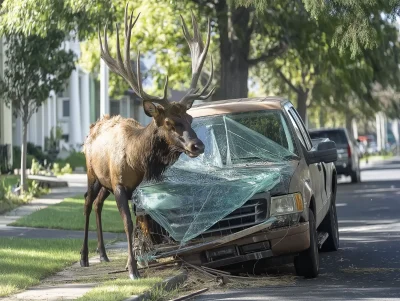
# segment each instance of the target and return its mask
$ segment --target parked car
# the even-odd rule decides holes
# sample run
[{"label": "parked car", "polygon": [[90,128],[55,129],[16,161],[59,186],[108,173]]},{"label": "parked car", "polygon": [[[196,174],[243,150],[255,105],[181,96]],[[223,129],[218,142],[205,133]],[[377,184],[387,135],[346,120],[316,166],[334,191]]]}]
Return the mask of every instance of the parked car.
[{"label": "parked car", "polygon": [[338,158],[335,164],[338,175],[350,176],[352,183],[357,183],[361,181],[360,176],[360,157],[359,150],[357,146],[357,142],[352,139],[345,128],[328,128],[324,129],[313,129],[309,131],[311,138],[328,138],[336,143],[337,153],[338,151]]},{"label": "parked car", "polygon": [[372,141],[368,144],[367,151],[369,155],[374,155],[378,153],[378,147],[375,141]]},{"label": "parked car", "polygon": [[[193,106],[188,112],[193,118],[192,126],[205,145],[205,153],[194,160],[183,155],[166,173],[163,182],[141,184],[133,198],[138,214],[145,215],[147,227],[142,228],[142,233],[149,233],[151,243],[147,243],[145,249],[136,251],[143,259],[148,252],[154,258],[177,256],[187,262],[212,268],[228,267],[234,264],[252,262],[260,259],[286,255],[293,259],[297,274],[306,277],[317,277],[319,270],[319,250],[336,251],[339,247],[339,236],[336,206],[337,173],[334,163],[338,157],[335,142],[328,139],[312,139],[298,113],[290,101],[279,98],[251,98],[245,99],[218,101]],[[146,247],[153,245],[150,251]]]}]

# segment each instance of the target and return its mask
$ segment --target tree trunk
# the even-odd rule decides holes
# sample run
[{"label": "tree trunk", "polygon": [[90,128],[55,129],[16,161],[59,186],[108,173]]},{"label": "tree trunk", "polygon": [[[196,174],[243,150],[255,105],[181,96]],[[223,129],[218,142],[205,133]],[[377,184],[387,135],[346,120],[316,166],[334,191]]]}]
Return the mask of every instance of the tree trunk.
[{"label": "tree trunk", "polygon": [[22,132],[22,137],[21,158],[21,193],[23,193],[28,190],[27,181],[26,167],[27,159],[27,130],[28,122],[24,121],[24,117],[23,119]]},{"label": "tree trunk", "polygon": [[308,93],[303,91],[299,91],[298,93],[297,91],[297,110],[305,125],[307,126],[307,103]]},{"label": "tree trunk", "polygon": [[354,136],[352,125],[352,115],[348,112],[347,111],[345,119],[346,127],[347,131],[351,138],[355,137]]},{"label": "tree trunk", "polygon": [[250,48],[250,37],[252,32],[249,26],[250,16],[250,12],[248,8],[241,7],[237,8],[230,8],[225,1],[219,1],[216,5],[218,24],[220,47],[220,60],[221,64],[220,75],[220,87],[216,96],[219,99],[244,98],[248,96],[248,85],[249,65],[248,60]]}]

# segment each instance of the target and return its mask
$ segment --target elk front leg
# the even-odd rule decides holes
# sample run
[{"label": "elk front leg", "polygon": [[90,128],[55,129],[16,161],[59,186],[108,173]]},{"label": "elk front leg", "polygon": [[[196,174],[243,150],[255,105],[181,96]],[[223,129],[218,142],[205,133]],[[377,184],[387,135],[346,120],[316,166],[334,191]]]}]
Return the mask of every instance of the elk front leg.
[{"label": "elk front leg", "polygon": [[139,274],[136,261],[134,257],[133,250],[133,224],[129,208],[129,199],[126,190],[123,186],[119,185],[116,188],[114,193],[119,211],[123,221],[128,243],[128,261],[127,266],[129,273],[129,277],[132,279],[136,279],[140,278],[140,274]]},{"label": "elk front leg", "polygon": [[94,181],[90,179],[88,179],[88,190],[85,194],[84,215],[85,215],[84,236],[84,240],[82,248],[80,254],[81,254],[81,258],[80,263],[81,267],[88,267],[89,265],[88,252],[88,231],[90,214],[91,212],[93,203],[95,199],[98,194],[101,187],[98,181]]},{"label": "elk front leg", "polygon": [[110,262],[108,261],[110,261],[106,253],[103,236],[101,217],[102,210],[105,199],[110,195],[110,193],[106,188],[102,187],[94,203],[94,208],[96,215],[97,233],[98,243],[98,247],[97,247],[100,257],[100,261]]}]

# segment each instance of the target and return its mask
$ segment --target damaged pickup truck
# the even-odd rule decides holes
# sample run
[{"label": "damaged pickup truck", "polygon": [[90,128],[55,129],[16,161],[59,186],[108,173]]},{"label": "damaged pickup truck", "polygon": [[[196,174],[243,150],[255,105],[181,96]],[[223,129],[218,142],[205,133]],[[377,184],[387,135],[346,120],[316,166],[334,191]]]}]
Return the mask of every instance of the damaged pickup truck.
[{"label": "damaged pickup truck", "polygon": [[317,277],[319,270],[319,250],[336,251],[339,246],[339,234],[335,202],[337,179],[334,163],[337,159],[336,144],[328,139],[311,140],[303,121],[289,100],[267,97],[218,101],[194,106],[188,112],[193,118],[192,127],[205,145],[205,153],[194,160],[184,155],[166,172],[164,181],[156,183],[143,183],[135,192],[133,199],[137,214],[145,215],[147,238],[145,246],[135,252],[139,262],[147,262],[152,259],[175,256],[192,264],[216,268],[284,255],[293,255],[296,274],[306,277]]}]

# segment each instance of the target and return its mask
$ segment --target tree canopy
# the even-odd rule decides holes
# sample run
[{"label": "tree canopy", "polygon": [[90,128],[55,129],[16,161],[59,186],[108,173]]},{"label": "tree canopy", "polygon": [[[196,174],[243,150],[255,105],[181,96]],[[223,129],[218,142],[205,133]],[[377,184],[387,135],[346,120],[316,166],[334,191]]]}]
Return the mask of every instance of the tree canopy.
[{"label": "tree canopy", "polygon": [[17,34],[46,36],[52,30],[56,29],[68,33],[77,33],[80,40],[92,36],[97,32],[98,24],[113,21],[117,7],[113,5],[113,2],[108,0],[42,0],[38,1],[34,0],[3,0],[1,6],[0,32],[3,34]]},{"label": "tree canopy", "polygon": [[[382,108],[395,109],[392,105],[381,106],[382,99],[389,103],[388,92],[399,90],[398,47],[398,31],[393,22],[400,12],[398,0],[334,0],[322,1],[312,0],[227,0],[141,1],[131,0],[129,6],[135,16],[141,11],[141,15],[132,32],[131,55],[133,67],[139,50],[143,59],[152,57],[152,61],[143,77],[152,79],[153,87],[148,93],[156,93],[162,91],[165,75],[169,75],[171,89],[184,90],[190,81],[191,71],[190,52],[182,33],[180,13],[190,27],[190,10],[195,12],[204,40],[208,17],[211,21],[211,42],[209,54],[213,56],[215,69],[214,82],[219,88],[214,99],[248,97],[248,81],[257,81],[261,88],[259,93],[277,94],[295,99],[303,119],[307,109],[317,106],[328,106],[333,109],[345,111],[350,98],[355,113],[370,114]],[[41,1],[25,0],[4,0],[1,10],[0,31],[8,33],[45,36],[53,29],[63,31],[67,38],[72,30],[77,30],[81,43],[82,56],[79,63],[88,71],[99,71],[99,42],[96,32],[107,24],[111,52],[115,57],[115,22],[123,23],[125,0],[45,0]],[[128,87],[123,79],[111,72],[110,77],[110,94],[115,97],[123,94]],[[202,83],[209,77],[210,66],[208,58],[203,69]],[[373,87],[380,87],[381,94],[376,94]]]},{"label": "tree canopy", "polygon": [[[342,51],[350,50],[353,57],[366,48],[370,49],[378,46],[379,32],[374,25],[375,19],[381,15],[384,15],[388,22],[395,23],[396,18],[400,16],[400,2],[397,0],[330,0],[326,1],[314,0],[302,0],[306,9],[312,17],[318,20],[329,20],[335,24],[335,30],[330,42]],[[246,7],[253,6],[260,15],[269,9],[272,0],[232,0],[236,6],[244,6]]]}]

